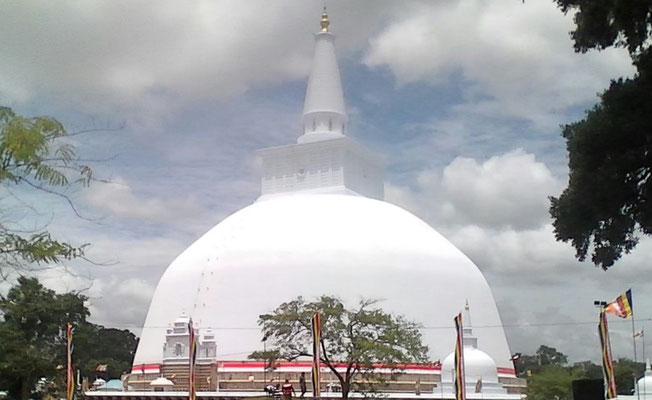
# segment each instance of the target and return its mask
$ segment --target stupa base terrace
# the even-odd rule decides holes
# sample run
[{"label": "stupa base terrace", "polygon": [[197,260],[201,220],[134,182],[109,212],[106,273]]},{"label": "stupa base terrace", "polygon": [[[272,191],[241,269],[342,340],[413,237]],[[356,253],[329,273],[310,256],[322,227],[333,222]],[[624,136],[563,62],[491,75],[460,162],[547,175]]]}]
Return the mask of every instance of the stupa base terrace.
[{"label": "stupa base terrace", "polygon": [[[280,362],[275,364],[273,369],[265,368],[265,363],[258,361],[222,361],[196,365],[196,386],[198,398],[208,399],[265,397],[264,386],[281,384],[288,378],[299,395],[299,379],[302,372],[306,375],[307,392],[305,397],[312,397],[312,386],[310,381],[311,362]],[[188,363],[166,363],[158,365],[142,365],[133,367],[131,373],[124,378],[124,391],[104,391],[100,389],[84,393],[91,398],[104,400],[171,399],[188,399]],[[395,399],[413,399],[417,398],[440,399],[455,398],[450,389],[441,386],[442,364],[412,364],[402,366],[398,369],[379,368],[375,369],[373,378],[374,394]],[[507,391],[507,395],[496,397],[489,393],[482,393],[482,389],[477,393],[468,393],[467,398],[500,399],[521,399],[526,388],[524,379],[516,377],[513,369],[498,368],[499,381]],[[339,380],[324,364],[321,373],[321,398],[341,398]],[[364,397],[361,393],[351,392],[350,397]],[[337,368],[343,372],[346,367],[342,366]]]},{"label": "stupa base terrace", "polygon": [[[188,392],[112,392],[91,391],[83,393],[93,400],[188,400]],[[204,400],[212,400],[261,399],[266,396],[260,393],[242,392],[197,392],[196,398]],[[387,398],[396,400],[419,399],[431,399],[454,400],[454,394],[423,393],[419,395],[412,393],[394,393],[376,392],[373,396],[381,398]],[[467,393],[466,398],[471,399],[504,400],[520,400],[525,398],[525,395],[504,395],[500,396],[490,395],[483,395],[480,393]],[[341,398],[341,393],[322,393],[319,398],[315,398],[307,392],[304,398],[317,399],[336,399]],[[371,396],[358,393],[350,393],[348,398],[354,398],[365,399]],[[272,400],[272,396],[265,397]],[[300,399],[298,395],[293,398]],[[636,395],[631,398],[635,399]]]}]

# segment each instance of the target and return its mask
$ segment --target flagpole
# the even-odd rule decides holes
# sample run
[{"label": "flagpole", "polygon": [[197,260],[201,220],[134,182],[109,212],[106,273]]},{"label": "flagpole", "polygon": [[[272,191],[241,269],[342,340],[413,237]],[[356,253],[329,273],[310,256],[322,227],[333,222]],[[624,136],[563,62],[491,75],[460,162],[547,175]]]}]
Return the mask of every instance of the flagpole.
[{"label": "flagpole", "polygon": [[455,368],[454,391],[455,389],[455,400],[466,400],[466,382],[465,371],[463,333],[463,324],[462,311],[454,319],[456,331],[456,339],[454,364]]},{"label": "flagpole", "polygon": [[[643,346],[642,353],[645,364],[645,368],[647,367],[647,363],[645,351],[645,336],[644,327],[641,332],[642,332],[641,339],[642,337],[642,344]],[[646,383],[646,381],[644,378],[644,392],[647,397]],[[644,369],[644,377],[645,375],[646,371]]]},{"label": "flagpole", "polygon": [[320,312],[315,312],[311,320],[313,339],[313,354],[312,377],[311,377],[313,389],[313,397],[317,398],[321,397],[320,385],[321,379],[321,356],[320,358],[321,350],[321,317]]},{"label": "flagpole", "polygon": [[194,324],[191,317],[189,318],[188,325],[188,341],[189,345],[188,348],[189,352],[188,357],[189,363],[188,386],[188,400],[196,400],[196,388],[195,375],[196,349],[197,345],[196,341],[197,339],[195,335]]},{"label": "flagpole", "polygon": [[[466,370],[464,352],[464,335],[463,324],[462,322],[461,337],[461,343],[462,363],[463,373],[462,380],[462,384],[464,396],[464,400],[466,400]],[[467,308],[468,306],[468,301],[467,303]],[[460,320],[463,321],[463,319]]]},{"label": "flagpole", "polygon": [[644,328],[642,328],[642,332],[643,334],[641,335],[642,339],[642,344],[643,346],[642,351],[643,361],[646,362],[647,362],[645,348],[645,337]]},{"label": "flagpole", "polygon": [[[634,361],[636,366],[638,362],[637,357],[636,340],[634,336],[636,334],[635,327],[635,323],[634,319],[633,308],[632,309],[632,313],[631,317],[632,325],[632,336],[634,352]],[[636,373],[634,377],[635,381],[635,385],[637,396],[637,400],[640,400],[640,393],[638,385],[638,377]]]},{"label": "flagpole", "polygon": [[[603,369],[603,383],[605,387],[604,396],[605,400],[609,399],[609,388],[610,383],[605,362],[604,354],[605,350],[604,344],[604,340],[601,336],[600,342],[601,340],[601,355],[603,366],[602,371]],[[601,310],[600,317],[601,323],[603,320],[603,310]]]},{"label": "flagpole", "polygon": [[73,333],[73,329],[72,324],[68,322],[66,325],[67,357],[67,369],[66,373],[67,377],[66,388],[66,400],[73,400],[74,396],[74,374],[72,360],[73,344],[72,346]]}]

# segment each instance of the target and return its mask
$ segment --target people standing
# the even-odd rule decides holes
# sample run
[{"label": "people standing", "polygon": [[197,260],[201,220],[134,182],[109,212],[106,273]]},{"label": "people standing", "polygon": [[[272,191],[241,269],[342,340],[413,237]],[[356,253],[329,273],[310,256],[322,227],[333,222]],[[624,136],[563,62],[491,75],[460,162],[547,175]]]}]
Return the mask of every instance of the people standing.
[{"label": "people standing", "polygon": [[306,372],[301,372],[299,380],[299,382],[301,393],[300,397],[303,398],[307,390],[306,386],[305,373]]},{"label": "people standing", "polygon": [[280,400],[281,396],[280,384],[277,383],[275,386],[275,391],[274,389],[273,396],[274,400]]},{"label": "people standing", "polygon": [[296,393],[292,385],[287,378],[285,381],[281,389],[282,389],[283,399],[286,400],[291,400],[292,398],[292,394],[296,395]]}]

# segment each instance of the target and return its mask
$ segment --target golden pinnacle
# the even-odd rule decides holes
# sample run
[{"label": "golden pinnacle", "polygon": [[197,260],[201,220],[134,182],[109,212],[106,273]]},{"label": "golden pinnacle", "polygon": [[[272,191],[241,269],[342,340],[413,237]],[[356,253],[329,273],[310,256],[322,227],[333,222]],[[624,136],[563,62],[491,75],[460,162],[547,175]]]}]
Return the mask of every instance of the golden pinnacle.
[{"label": "golden pinnacle", "polygon": [[321,32],[328,32],[329,22],[328,16],[325,5],[324,7],[320,23],[322,30],[321,28]]}]

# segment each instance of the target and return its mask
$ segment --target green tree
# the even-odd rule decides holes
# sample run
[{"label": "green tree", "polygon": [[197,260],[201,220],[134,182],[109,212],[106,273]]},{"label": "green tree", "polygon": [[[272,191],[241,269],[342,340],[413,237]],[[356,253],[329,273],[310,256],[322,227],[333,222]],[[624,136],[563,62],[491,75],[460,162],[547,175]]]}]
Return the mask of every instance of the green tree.
[{"label": "green tree", "polygon": [[552,399],[563,400],[572,400],[572,381],[581,378],[581,374],[571,368],[567,368],[556,364],[549,364],[542,367],[528,378],[527,387],[527,398],[530,400],[548,400]]},{"label": "green tree", "polygon": [[571,33],[576,51],[585,52],[591,49],[604,49],[611,46],[626,47],[637,70],[633,78],[613,80],[609,88],[600,96],[600,102],[588,112],[583,120],[563,126],[562,136],[566,139],[569,158],[569,184],[559,198],[551,198],[550,211],[557,241],[572,242],[579,260],[584,261],[589,253],[594,264],[606,270],[637,245],[640,235],[652,234],[652,138],[652,54],[649,37],[652,19],[652,0],[639,0],[625,1],[555,0],[563,12],[574,11],[576,29]]},{"label": "green tree", "polygon": [[630,53],[634,55],[646,50],[649,45],[647,42],[652,24],[652,0],[612,0],[608,1],[602,0],[597,1],[585,0],[554,0],[564,13],[571,11],[575,12],[574,21],[576,26],[575,30],[571,32],[571,36],[574,41],[575,50],[579,52],[585,52],[591,49],[601,50],[613,46],[626,47]]},{"label": "green tree", "polygon": [[521,354],[519,358],[516,360],[515,365],[519,376],[523,377],[528,376],[528,374],[534,373],[540,370],[542,366],[553,365],[564,366],[567,362],[567,356],[559,351],[555,348],[544,345],[541,345],[534,355]]},{"label": "green tree", "polygon": [[263,335],[269,339],[273,348],[284,360],[294,360],[301,357],[312,357],[311,316],[318,311],[322,314],[321,360],[338,379],[342,389],[342,398],[346,399],[352,390],[362,392],[373,391],[378,380],[373,371],[379,366],[400,372],[400,364],[415,362],[427,362],[427,348],[422,343],[418,324],[408,321],[403,317],[390,314],[373,307],[377,304],[377,300],[362,300],[355,309],[347,309],[339,299],[329,296],[322,296],[314,301],[308,303],[301,297],[282,304],[270,314],[261,315],[258,322],[263,331]]},{"label": "green tree", "polygon": [[6,296],[0,297],[0,311],[4,317],[0,324],[0,386],[8,390],[10,397],[16,399],[28,399],[37,380],[41,377],[56,377],[57,366],[65,361],[65,340],[63,326],[68,322],[75,324],[84,323],[89,313],[84,305],[85,297],[80,295],[58,295],[53,291],[45,288],[35,279],[20,277],[17,286],[11,288]]},{"label": "green tree", "polygon": [[618,394],[628,395],[632,394],[635,385],[635,381],[639,379],[644,373],[645,365],[642,363],[636,363],[632,360],[624,358],[620,358],[614,362],[614,371],[617,390]]},{"label": "green tree", "polygon": [[264,367],[267,372],[270,372],[276,369],[278,360],[282,358],[278,350],[264,350],[262,351],[254,351],[253,353],[249,354],[248,358],[253,360],[264,361]]},{"label": "green tree", "polygon": [[545,345],[541,345],[537,351],[536,354],[540,366],[551,365],[563,365],[567,364],[567,356],[553,348]]},{"label": "green tree", "polygon": [[533,371],[537,370],[540,366],[538,358],[536,355],[521,354],[519,358],[515,361],[515,365],[518,376],[522,377],[526,376]]},{"label": "green tree", "polygon": [[64,327],[68,321],[74,325],[74,341],[73,366],[81,370],[83,376],[93,377],[97,375],[96,369],[98,365],[107,365],[107,370],[99,374],[106,378],[117,378],[130,367],[137,342],[132,332],[99,326],[88,322],[89,310],[85,305],[86,297],[77,293],[58,294],[44,287],[34,278],[20,277],[16,286],[12,287],[5,296],[0,297],[0,314],[4,317],[0,321],[0,388],[8,390],[11,399],[29,399],[37,379],[44,377],[54,383],[54,389],[60,391],[59,397],[63,397],[63,371],[61,367],[65,365],[65,358],[66,345]]},{"label": "green tree", "polygon": [[[96,377],[101,377],[106,380],[119,378],[130,370],[138,341],[134,334],[128,330],[120,330],[89,323],[78,325],[75,331],[75,352],[74,363],[80,370],[81,377],[87,377],[92,381]],[[106,367],[98,370],[98,366]]]},{"label": "green tree", "polygon": [[[69,134],[60,122],[50,117],[41,116],[29,118],[15,114],[10,108],[0,106],[0,182],[7,193],[15,195],[13,189],[17,187],[34,190],[63,199],[76,211],[73,204],[66,195],[66,191],[76,185],[88,185],[93,179],[92,170],[76,156],[75,149],[68,139]],[[50,264],[83,256],[85,245],[77,246],[54,239],[46,229],[39,229],[27,233],[23,230],[14,229],[8,221],[0,221],[0,278],[6,278],[10,271],[15,270],[22,272],[32,264]],[[31,207],[22,207],[26,210]]]},{"label": "green tree", "polygon": [[603,373],[602,366],[596,364],[591,361],[583,361],[579,362],[573,364],[573,368],[583,377],[581,378],[590,379],[603,379]]}]

